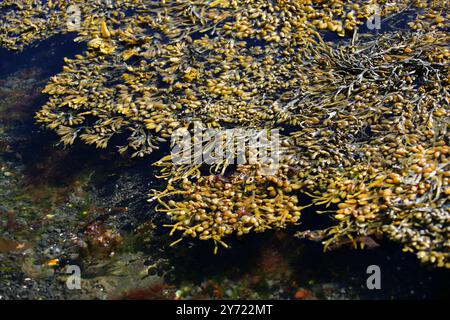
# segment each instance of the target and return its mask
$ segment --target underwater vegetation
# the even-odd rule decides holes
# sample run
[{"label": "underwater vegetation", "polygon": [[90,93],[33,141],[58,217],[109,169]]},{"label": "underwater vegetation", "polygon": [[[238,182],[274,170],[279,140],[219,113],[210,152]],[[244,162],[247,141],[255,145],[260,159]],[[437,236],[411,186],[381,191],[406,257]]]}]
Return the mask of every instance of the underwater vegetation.
[{"label": "underwater vegetation", "polygon": [[[246,164],[235,167],[225,162],[216,166],[201,164],[174,164],[169,154],[155,163],[168,183],[165,191],[151,190],[150,199],[159,203],[159,211],[168,215],[173,221],[170,234],[179,236],[173,245],[187,237],[214,241],[216,252],[219,244],[228,248],[225,237],[300,224],[303,206],[299,199],[310,199],[308,206],[326,206],[328,211],[318,213],[329,217],[334,225],[322,230],[313,230],[326,249],[349,240],[356,246],[365,247],[357,238],[382,235],[403,245],[404,251],[412,252],[423,262],[439,267],[450,268],[449,100],[449,13],[447,1],[314,1],[273,0],[151,1],[144,0],[103,2],[91,0],[65,1],[5,1],[0,4],[0,45],[14,51],[58,33],[75,32],[77,41],[86,43],[86,52],[66,60],[63,70],[51,78],[44,91],[50,98],[36,115],[36,121],[59,135],[63,144],[70,145],[77,139],[100,148],[116,147],[119,153],[141,158],[159,149],[168,151],[171,134],[181,127],[192,131],[192,121],[199,121],[207,128],[252,128],[281,130],[280,166],[272,177],[263,175],[261,166]],[[364,32],[365,22],[375,14],[375,4],[379,10],[382,24],[387,30]]]}]

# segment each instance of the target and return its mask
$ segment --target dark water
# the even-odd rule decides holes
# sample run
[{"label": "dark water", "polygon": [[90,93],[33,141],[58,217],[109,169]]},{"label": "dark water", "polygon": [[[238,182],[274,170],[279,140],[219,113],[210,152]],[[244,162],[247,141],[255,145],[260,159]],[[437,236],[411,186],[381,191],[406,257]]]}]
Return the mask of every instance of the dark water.
[{"label": "dark water", "polygon": [[[293,229],[254,235],[240,239],[230,240],[231,250],[222,249],[215,256],[210,243],[184,241],[175,247],[168,247],[173,240],[167,236],[166,219],[154,212],[154,207],[146,201],[148,191],[152,188],[161,188],[160,183],[155,177],[151,164],[160,154],[140,160],[121,158],[113,148],[101,151],[81,144],[65,149],[57,143],[56,135],[41,128],[34,123],[34,113],[47,101],[47,96],[40,93],[49,77],[62,70],[63,57],[72,57],[85,49],[83,45],[74,43],[71,36],[51,38],[18,54],[0,50],[0,222],[0,299],[31,298],[58,299],[91,298],[261,298],[292,299],[299,290],[305,290],[307,297],[313,299],[398,299],[449,298],[449,271],[428,268],[420,265],[414,255],[402,252],[399,246],[380,240],[380,246],[373,250],[356,250],[349,248],[323,253],[321,244],[295,238]],[[65,268],[70,265],[79,265],[82,271],[83,285],[81,290],[68,290],[65,284]],[[381,290],[369,290],[366,285],[367,267],[375,264],[381,268]],[[328,220],[312,211],[303,212],[301,229],[327,226]],[[53,259],[58,259],[58,264],[52,265]],[[23,245],[23,249],[16,249],[18,244]]]}]

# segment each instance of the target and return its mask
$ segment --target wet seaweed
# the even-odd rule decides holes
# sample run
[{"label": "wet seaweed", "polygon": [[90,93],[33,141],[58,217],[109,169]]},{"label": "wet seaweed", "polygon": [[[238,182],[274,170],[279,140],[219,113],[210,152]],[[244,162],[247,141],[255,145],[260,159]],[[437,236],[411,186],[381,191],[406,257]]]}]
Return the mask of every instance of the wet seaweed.
[{"label": "wet seaweed", "polygon": [[[78,41],[87,44],[85,52],[65,61],[63,71],[52,77],[44,91],[51,98],[36,115],[37,122],[56,132],[67,146],[79,139],[98,148],[106,148],[115,136],[122,136],[125,143],[117,146],[119,153],[143,157],[166,145],[177,128],[192,130],[192,120],[200,121],[207,128],[272,128],[287,129],[281,138],[280,168],[273,177],[263,177],[260,166],[242,165],[227,176],[222,176],[229,164],[223,163],[210,168],[210,175],[202,172],[199,164],[177,166],[168,155],[155,164],[162,167],[161,176],[168,180],[167,190],[151,192],[151,199],[160,203],[159,210],[174,220],[171,234],[181,234],[181,239],[190,236],[228,246],[222,238],[299,223],[302,208],[297,205],[298,197],[305,195],[312,199],[309,205],[328,207],[325,213],[336,223],[319,233],[325,249],[350,240],[357,247],[362,236],[383,235],[402,244],[405,251],[414,252],[421,261],[450,269],[449,147],[448,143],[449,63],[448,4],[444,1],[379,1],[370,5],[354,1],[224,1],[115,1],[108,8],[98,1],[72,1],[80,7],[81,23],[75,30],[66,24],[70,14],[64,1],[7,1],[0,4],[2,16],[0,45],[14,50],[59,33],[76,32]],[[362,34],[359,27],[374,14],[376,3],[385,22],[399,21],[412,11],[418,14],[380,34]],[[335,43],[324,40],[332,33],[344,40]]]}]

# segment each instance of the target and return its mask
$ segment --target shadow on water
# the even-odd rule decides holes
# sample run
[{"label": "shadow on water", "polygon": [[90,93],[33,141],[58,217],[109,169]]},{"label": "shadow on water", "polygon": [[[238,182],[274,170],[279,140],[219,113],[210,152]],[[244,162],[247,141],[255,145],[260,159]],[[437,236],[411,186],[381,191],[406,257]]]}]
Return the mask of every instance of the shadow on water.
[{"label": "shadow on water", "polygon": [[4,77],[20,69],[32,67],[45,67],[45,77],[49,77],[61,71],[64,64],[63,57],[71,58],[80,53],[86,48],[85,44],[74,42],[75,35],[59,35],[30,46],[20,52],[14,51],[9,51],[3,48],[0,48],[0,76]]},{"label": "shadow on water", "polygon": [[[3,122],[9,124],[6,129],[7,138],[12,151],[4,155],[8,161],[18,157],[26,168],[26,174],[33,183],[41,180],[45,183],[51,183],[55,181],[64,181],[71,172],[76,172],[82,163],[86,163],[85,159],[72,158],[69,154],[60,148],[53,148],[56,140],[56,135],[40,128],[35,122],[34,114],[47,101],[48,96],[39,93],[44,87],[49,77],[61,71],[64,64],[64,57],[71,57],[83,51],[84,46],[73,42],[74,36],[57,36],[42,42],[21,52],[11,52],[4,50],[0,50],[0,75],[1,79],[9,77],[18,84],[17,90],[27,91],[27,89],[35,91],[36,94],[22,97],[29,98],[29,101],[13,101],[21,108],[27,110],[20,110],[20,116],[14,117],[8,114],[2,116]],[[18,88],[26,82],[34,82],[33,86]],[[16,107],[11,113],[19,112]],[[75,151],[70,153],[82,154]]]},{"label": "shadow on water", "polygon": [[[13,151],[3,154],[6,159],[15,160],[19,157],[25,168],[26,175],[32,183],[61,184],[70,180],[80,172],[90,168],[104,169],[105,173],[118,166],[132,167],[143,172],[146,177],[150,171],[150,164],[161,157],[162,152],[155,152],[152,156],[145,159],[127,159],[118,155],[113,145],[105,150],[100,150],[76,141],[74,145],[66,148],[59,144],[57,135],[36,124],[34,117],[36,111],[49,100],[46,94],[38,94],[31,97],[29,101],[20,101],[20,107],[27,109],[20,112],[20,117],[12,117],[8,115],[2,115],[3,123],[8,122],[9,126],[5,130]],[[9,77],[14,77],[18,71],[25,70],[24,74],[20,74],[21,78],[15,80],[19,84],[30,81],[34,82],[33,89],[39,93],[45,86],[49,77],[61,72],[64,64],[64,58],[72,58],[86,49],[84,44],[74,42],[75,35],[64,35],[62,36],[55,36],[26,49],[22,52],[12,52],[5,49],[0,49],[0,80]],[[38,69],[37,76],[25,72]],[[11,110],[11,112],[18,112],[18,110]],[[114,145],[115,140],[110,144]]]},{"label": "shadow on water", "polygon": [[[358,250],[347,247],[324,253],[322,244],[295,238],[291,230],[253,235],[239,240],[227,240],[232,249],[220,248],[218,254],[214,256],[212,243],[192,242],[187,241],[179,244],[174,248],[167,248],[170,264],[175,267],[174,273],[169,273],[167,281],[178,286],[187,281],[191,281],[200,285],[211,278],[219,282],[224,278],[234,281],[244,281],[248,278],[265,276],[265,272],[269,272],[268,277],[277,277],[273,272],[279,269],[280,275],[304,288],[308,288],[319,293],[318,298],[325,298],[330,295],[325,291],[338,289],[342,297],[357,297],[361,299],[448,299],[450,292],[448,285],[450,276],[446,270],[433,269],[420,265],[415,255],[403,253],[400,246],[387,241],[379,241],[380,247],[372,250]],[[368,290],[367,279],[371,274],[366,269],[373,265],[380,267],[381,275],[381,290]],[[267,266],[271,264],[270,270],[266,271]]]}]

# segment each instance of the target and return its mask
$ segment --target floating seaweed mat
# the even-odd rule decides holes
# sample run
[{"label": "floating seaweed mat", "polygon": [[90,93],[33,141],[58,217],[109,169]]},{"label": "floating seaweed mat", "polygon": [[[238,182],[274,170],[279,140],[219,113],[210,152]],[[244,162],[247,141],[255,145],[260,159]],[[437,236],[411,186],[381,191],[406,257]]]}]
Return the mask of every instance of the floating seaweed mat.
[{"label": "floating seaweed mat", "polygon": [[[150,192],[152,199],[159,202],[159,209],[174,221],[171,234],[180,236],[174,245],[186,237],[194,237],[227,247],[225,237],[293,225],[301,221],[302,207],[298,205],[298,196],[311,198],[310,206],[326,206],[330,210],[325,212],[336,224],[317,233],[327,248],[373,235],[383,235],[403,244],[404,250],[416,253],[421,261],[440,267],[450,268],[449,234],[450,213],[448,203],[450,171],[448,167],[449,57],[448,13],[445,2],[437,1],[430,7],[423,1],[378,2],[380,16],[394,21],[398,12],[411,9],[417,14],[404,30],[365,36],[357,32],[360,25],[374,14],[374,7],[357,1],[218,1],[113,1],[108,7],[97,1],[70,1],[78,6],[81,19],[77,29],[67,22],[75,12],[65,1],[4,1],[0,6],[2,16],[0,46],[21,50],[23,46],[58,33],[77,32],[77,40],[87,44],[86,52],[66,61],[62,72],[52,77],[44,91],[51,98],[36,115],[37,121],[58,133],[63,144],[72,144],[77,138],[103,149],[120,136],[119,152],[144,157],[170,139],[172,133],[179,128],[192,129],[192,120],[200,121],[207,128],[245,128],[288,129],[281,137],[280,165],[275,175],[268,177],[261,174],[261,167],[244,164],[223,177],[229,163],[220,163],[210,168],[211,175],[204,176],[200,167],[207,164],[175,166],[170,155],[157,162],[168,182],[167,190]],[[325,30],[345,38],[341,42],[331,43],[321,40]]]},{"label": "floating seaweed mat", "polygon": [[[232,221],[235,232],[254,230],[270,224],[260,220],[279,221],[281,212],[285,214],[283,222],[295,223],[299,216],[291,214],[303,208],[284,206],[284,211],[277,207],[282,195],[298,190],[312,198],[312,204],[330,207],[328,214],[335,219],[337,224],[321,233],[326,248],[351,239],[369,235],[382,234],[405,245],[405,251],[414,251],[422,261],[448,268],[450,211],[448,203],[450,170],[448,158],[449,66],[448,34],[441,32],[427,33],[390,33],[373,39],[334,48],[325,46],[320,54],[316,51],[310,69],[315,76],[305,86],[304,91],[292,96],[285,106],[276,124],[289,124],[292,133],[282,139],[283,151],[280,168],[276,176],[278,189],[265,184],[261,185],[252,166],[242,168],[226,180],[232,190],[224,193],[223,187],[209,187],[215,176],[201,177],[194,188],[189,180],[177,182],[183,178],[198,179],[200,172],[196,166],[174,166],[169,156],[158,162],[172,182],[168,192],[156,193],[157,199],[174,196],[175,200],[164,204],[160,210],[176,217],[173,232],[177,230],[186,235],[219,241],[224,234],[204,227],[220,227],[219,221]],[[243,200],[232,200],[232,204],[253,203],[253,193],[243,192],[241,183],[234,185],[235,174],[238,178],[247,177],[245,189],[257,188],[272,205],[268,207],[277,214],[251,213],[255,226],[245,228],[248,218],[239,219],[238,211],[251,212],[250,205],[232,209],[234,215],[224,219],[229,206],[219,208],[209,205],[210,199],[222,199],[219,203],[227,203],[224,196],[230,201],[238,194]],[[229,222],[223,222],[224,230],[230,230]],[[183,194],[182,200],[176,201],[177,194]],[[197,235],[196,230],[205,230],[204,234]],[[292,203],[298,200],[293,196]]]}]

